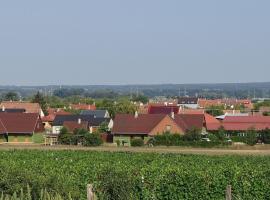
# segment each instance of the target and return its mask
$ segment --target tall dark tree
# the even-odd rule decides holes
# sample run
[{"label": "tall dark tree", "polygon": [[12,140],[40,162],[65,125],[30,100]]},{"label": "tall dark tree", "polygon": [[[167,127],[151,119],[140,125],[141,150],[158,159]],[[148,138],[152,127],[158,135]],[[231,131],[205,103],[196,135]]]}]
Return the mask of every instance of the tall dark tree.
[{"label": "tall dark tree", "polygon": [[32,103],[39,103],[39,104],[45,115],[48,115],[47,104],[45,99],[43,95],[39,92],[37,92],[36,96],[35,94],[32,100]]}]

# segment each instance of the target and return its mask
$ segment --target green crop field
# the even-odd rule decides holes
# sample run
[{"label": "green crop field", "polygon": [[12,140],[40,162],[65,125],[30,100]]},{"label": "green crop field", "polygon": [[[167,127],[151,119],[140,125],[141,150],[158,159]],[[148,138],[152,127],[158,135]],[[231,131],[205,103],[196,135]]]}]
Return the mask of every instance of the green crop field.
[{"label": "green crop field", "polygon": [[28,150],[11,150],[7,151],[0,151],[0,193],[8,194],[12,194],[30,186],[32,190],[33,198],[38,199],[39,192],[45,188],[50,194],[59,194],[67,199],[69,195],[74,199],[86,199],[86,185],[90,183],[94,185],[95,192],[100,199],[165,199],[169,200],[180,199],[225,199],[225,190],[227,185],[232,185],[233,195],[234,199],[243,199],[247,200],[262,199],[270,199],[270,157],[266,156],[217,156],[195,155],[166,154],[144,153],[75,151],[50,151]]}]

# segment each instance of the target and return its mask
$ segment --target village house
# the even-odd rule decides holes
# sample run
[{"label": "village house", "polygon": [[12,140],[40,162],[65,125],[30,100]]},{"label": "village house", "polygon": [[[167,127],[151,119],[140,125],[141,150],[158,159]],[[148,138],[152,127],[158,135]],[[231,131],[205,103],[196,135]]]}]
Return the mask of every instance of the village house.
[{"label": "village house", "polygon": [[71,115],[71,113],[67,112],[62,109],[56,108],[57,109],[51,108],[50,108],[47,110],[48,114],[47,116],[42,117],[42,121],[45,129],[47,130],[51,130],[52,126],[54,120],[56,115]]},{"label": "village house", "polygon": [[165,114],[138,114],[136,111],[135,115],[129,114],[117,114],[114,120],[114,124],[112,129],[112,133],[114,136],[114,142],[119,141],[126,143],[130,143],[130,139],[138,137],[144,139],[146,142],[150,137],[167,132],[179,134],[183,135],[191,128],[195,127],[201,130],[203,129],[204,119],[204,115],[179,115],[172,112],[171,115]]},{"label": "village house", "polygon": [[29,143],[33,142],[35,134],[42,138],[44,136],[41,134],[37,134],[44,131],[44,128],[40,117],[39,114],[35,113],[2,113],[4,112],[0,113],[0,142],[18,143],[19,142],[25,143]]},{"label": "village house", "polygon": [[62,128],[65,127],[71,129],[70,131],[72,132],[75,128],[85,128],[91,133],[95,132],[99,128],[101,124],[106,122],[109,123],[110,123],[110,119],[106,118],[98,118],[92,115],[56,115],[56,116],[53,122],[52,133],[55,134],[59,134]]},{"label": "village house", "polygon": [[4,111],[7,110],[7,112],[13,111],[14,112],[18,112],[33,113],[37,113],[39,114],[41,118],[45,116],[43,111],[38,103],[25,102],[21,101],[3,101],[0,105],[0,110],[1,108],[2,112],[6,112]]},{"label": "village house", "polygon": [[205,124],[207,131],[212,132],[212,131],[216,131],[220,128],[223,127],[225,131],[229,133],[233,133],[236,135],[241,136],[246,133],[249,129],[253,129],[257,131],[261,131],[270,128],[270,117],[268,116],[225,116],[225,118],[221,120],[219,120],[212,116],[208,114],[205,114]]}]

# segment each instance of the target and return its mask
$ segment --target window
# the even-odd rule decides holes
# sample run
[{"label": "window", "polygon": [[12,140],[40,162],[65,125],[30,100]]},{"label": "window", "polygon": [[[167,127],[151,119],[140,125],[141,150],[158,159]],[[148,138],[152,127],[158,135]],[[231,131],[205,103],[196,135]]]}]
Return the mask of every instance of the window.
[{"label": "window", "polygon": [[171,131],[171,125],[166,125],[166,131],[169,132]]}]

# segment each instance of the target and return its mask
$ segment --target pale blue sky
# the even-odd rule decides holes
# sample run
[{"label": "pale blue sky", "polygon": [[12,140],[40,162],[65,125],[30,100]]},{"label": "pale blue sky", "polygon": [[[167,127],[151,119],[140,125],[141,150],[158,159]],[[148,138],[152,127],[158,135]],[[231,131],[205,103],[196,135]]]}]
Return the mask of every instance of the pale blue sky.
[{"label": "pale blue sky", "polygon": [[174,83],[192,83],[270,81],[270,0],[264,0],[161,0],[75,0],[48,0],[44,1],[30,0],[9,0],[0,2],[0,71],[1,75],[0,84],[19,85],[77,84],[123,84]]}]

